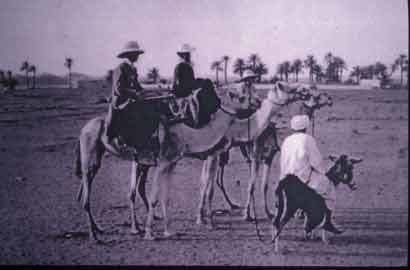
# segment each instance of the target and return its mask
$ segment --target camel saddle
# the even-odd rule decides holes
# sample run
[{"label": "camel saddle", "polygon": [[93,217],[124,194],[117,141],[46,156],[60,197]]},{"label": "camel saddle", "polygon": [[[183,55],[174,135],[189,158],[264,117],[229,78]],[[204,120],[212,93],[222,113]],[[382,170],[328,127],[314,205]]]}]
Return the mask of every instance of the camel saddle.
[{"label": "camel saddle", "polygon": [[193,93],[186,97],[177,98],[169,100],[168,122],[169,124],[182,123],[192,128],[199,129],[209,123],[211,119],[211,115],[217,111],[221,103],[220,99],[216,93],[213,83],[208,79],[203,79],[197,78],[195,85],[198,87],[191,92]]}]

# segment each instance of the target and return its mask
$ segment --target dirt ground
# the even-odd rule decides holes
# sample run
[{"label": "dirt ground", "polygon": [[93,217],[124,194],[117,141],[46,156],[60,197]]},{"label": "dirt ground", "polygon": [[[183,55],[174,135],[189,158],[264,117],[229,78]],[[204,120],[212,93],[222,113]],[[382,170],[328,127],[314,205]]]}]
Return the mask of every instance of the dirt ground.
[{"label": "dirt ground", "polygon": [[[349,154],[365,159],[356,168],[354,177],[359,189],[353,192],[346,187],[339,188],[335,221],[346,231],[341,235],[331,236],[328,247],[317,240],[303,241],[303,221],[293,219],[282,233],[281,253],[274,253],[271,245],[260,242],[256,236],[255,224],[240,220],[238,213],[223,212],[215,217],[216,226],[213,230],[195,225],[195,217],[199,194],[198,178],[201,164],[199,160],[185,159],[176,168],[176,178],[170,192],[171,196],[170,205],[171,229],[178,233],[169,239],[145,242],[140,236],[130,234],[130,217],[127,198],[131,164],[110,156],[105,157],[101,170],[94,181],[91,206],[98,222],[105,231],[100,244],[88,242],[86,217],[75,197],[80,181],[74,174],[74,146],[82,126],[91,118],[105,112],[107,104],[99,104],[98,100],[108,94],[108,90],[62,89],[38,89],[0,96],[0,169],[2,173],[0,184],[0,264],[67,264],[162,265],[260,265],[287,266],[291,265],[380,266],[407,265],[408,256],[408,90],[375,90],[363,91],[339,90],[327,91],[334,98],[334,107],[323,109],[317,113],[315,134],[323,154]],[[236,202],[244,204],[249,171],[238,150],[233,150],[226,174],[227,189]],[[270,238],[271,226],[262,209],[261,190],[257,187],[257,215],[261,232],[266,241]],[[287,123],[294,109],[291,105],[277,121],[284,128],[280,129],[280,142],[288,134]],[[273,202],[273,191],[277,182],[278,158],[276,156],[271,174],[269,200]],[[216,209],[228,209],[220,192],[216,190],[213,204]],[[145,209],[139,201],[138,216],[145,219]],[[154,234],[162,231],[163,223],[155,221]]]}]

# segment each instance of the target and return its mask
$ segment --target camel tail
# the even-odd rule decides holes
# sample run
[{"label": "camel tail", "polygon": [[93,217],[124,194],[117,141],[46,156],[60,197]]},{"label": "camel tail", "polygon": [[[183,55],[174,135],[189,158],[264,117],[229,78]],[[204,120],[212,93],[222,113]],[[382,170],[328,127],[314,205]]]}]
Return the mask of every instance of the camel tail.
[{"label": "camel tail", "polygon": [[79,139],[76,144],[75,153],[75,171],[75,175],[79,178],[81,179],[82,178],[81,159],[80,142]]}]

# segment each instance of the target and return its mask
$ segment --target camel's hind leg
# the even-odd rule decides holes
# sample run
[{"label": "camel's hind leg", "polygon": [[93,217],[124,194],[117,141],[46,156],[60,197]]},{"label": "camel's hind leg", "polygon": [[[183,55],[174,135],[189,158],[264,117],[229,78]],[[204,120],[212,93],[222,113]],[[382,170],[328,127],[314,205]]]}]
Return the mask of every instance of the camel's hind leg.
[{"label": "camel's hind leg", "polygon": [[80,138],[80,155],[81,159],[82,181],[77,199],[82,201],[82,206],[86,213],[89,223],[89,235],[91,240],[97,240],[96,232],[101,233],[103,232],[97,225],[91,213],[90,200],[91,186],[94,178],[98,171],[100,167],[102,158],[104,151],[103,145],[97,141],[92,140],[92,138]]},{"label": "camel's hind leg", "polygon": [[210,222],[209,222],[211,227],[213,227],[213,219],[212,202],[214,191],[214,181],[216,180],[218,168],[219,158],[218,154],[214,156],[210,157],[209,170],[209,176],[207,182],[207,188],[205,194],[207,201],[207,205],[208,209],[207,210]]},{"label": "camel's hind leg", "polygon": [[203,165],[200,178],[200,200],[198,206],[198,210],[196,222],[198,226],[204,224],[205,208],[205,206],[207,198],[207,194],[209,187],[208,185],[210,177],[210,171],[213,157],[208,157],[203,163]]}]

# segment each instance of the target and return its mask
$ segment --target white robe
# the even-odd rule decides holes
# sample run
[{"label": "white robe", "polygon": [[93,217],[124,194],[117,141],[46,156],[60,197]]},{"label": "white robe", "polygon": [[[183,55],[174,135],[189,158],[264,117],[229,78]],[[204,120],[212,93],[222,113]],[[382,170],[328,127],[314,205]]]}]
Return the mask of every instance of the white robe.
[{"label": "white robe", "polygon": [[335,196],[335,186],[329,181],[325,175],[326,171],[324,167],[323,160],[314,138],[310,135],[305,133],[298,132],[286,137],[281,146],[280,163],[280,179],[282,179],[288,174],[296,175],[299,179],[315,190],[324,197],[329,208],[334,210]]}]

